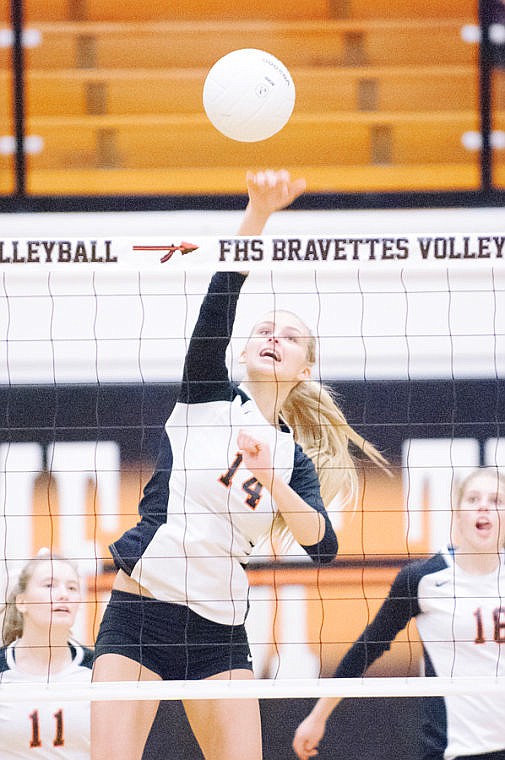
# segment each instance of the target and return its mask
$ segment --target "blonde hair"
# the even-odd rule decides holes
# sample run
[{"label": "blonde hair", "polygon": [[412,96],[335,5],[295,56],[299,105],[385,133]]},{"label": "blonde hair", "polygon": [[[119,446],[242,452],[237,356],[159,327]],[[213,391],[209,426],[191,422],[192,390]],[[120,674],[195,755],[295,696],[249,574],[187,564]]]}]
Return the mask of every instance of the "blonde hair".
[{"label": "blonde hair", "polygon": [[48,562],[59,561],[64,562],[70,566],[75,572],[77,577],[79,577],[77,565],[71,560],[57,554],[52,554],[48,549],[41,549],[36,557],[28,561],[21,570],[14,586],[6,598],[6,602],[3,608],[2,638],[4,646],[7,646],[22,636],[24,623],[22,614],[17,607],[17,597],[26,591],[30,581],[41,561]]},{"label": "blonde hair", "polygon": [[[304,452],[313,461],[319,480],[322,499],[326,507],[337,497],[341,506],[356,505],[359,481],[355,458],[350,449],[351,445],[365,454],[367,458],[390,475],[387,461],[380,452],[353,429],[347,421],[331,390],[325,385],[312,380],[306,380],[299,383],[292,389],[281,409],[282,417],[291,429],[295,440],[302,448]],[[278,514],[272,529],[271,541],[277,546],[282,546],[282,551],[286,551],[293,539],[282,517]],[[284,313],[292,314],[307,330],[307,361],[312,367],[316,361],[316,338],[302,320],[294,313],[282,309]]]},{"label": "blonde hair", "polygon": [[358,491],[358,477],[355,459],[350,450],[350,443],[360,450],[373,462],[383,469],[387,471],[387,461],[377,449],[354,430],[349,424],[329,388],[314,381],[305,381],[296,386],[290,394],[282,409],[282,415],[293,431],[294,437],[314,463],[319,478],[322,498],[326,506],[337,497],[342,505],[355,504]]}]

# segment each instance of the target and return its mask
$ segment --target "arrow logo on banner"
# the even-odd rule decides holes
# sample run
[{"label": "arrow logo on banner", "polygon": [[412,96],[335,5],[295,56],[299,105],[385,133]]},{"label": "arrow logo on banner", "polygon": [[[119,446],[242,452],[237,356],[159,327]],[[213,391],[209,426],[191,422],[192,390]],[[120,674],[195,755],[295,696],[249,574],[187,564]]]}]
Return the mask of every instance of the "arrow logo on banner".
[{"label": "arrow logo on banner", "polygon": [[135,245],[132,247],[134,251],[165,251],[164,255],[160,258],[160,262],[164,263],[170,260],[175,251],[180,251],[182,256],[183,255],[193,252],[198,249],[199,246],[182,240],[179,245],[172,244],[166,245]]}]

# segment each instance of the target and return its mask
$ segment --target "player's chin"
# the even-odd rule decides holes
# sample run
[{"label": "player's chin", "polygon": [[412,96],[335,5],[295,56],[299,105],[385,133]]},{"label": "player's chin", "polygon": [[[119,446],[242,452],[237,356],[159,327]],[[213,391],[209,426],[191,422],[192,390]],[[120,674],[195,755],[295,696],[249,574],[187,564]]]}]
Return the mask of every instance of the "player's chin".
[{"label": "player's chin", "polygon": [[255,380],[291,386],[298,384],[299,378],[293,378],[293,374],[281,363],[272,361],[269,363],[265,362],[259,363],[249,369],[248,376],[250,380]]},{"label": "player's chin", "polygon": [[278,379],[282,372],[279,372],[278,365],[273,359],[268,361],[260,361],[254,366],[249,368],[249,379],[261,379],[274,381]]},{"label": "player's chin", "polygon": [[474,542],[473,541],[474,550],[477,554],[484,555],[496,553],[496,551],[498,544],[498,539],[496,535],[494,536],[489,536],[485,537],[481,536],[477,536]]}]

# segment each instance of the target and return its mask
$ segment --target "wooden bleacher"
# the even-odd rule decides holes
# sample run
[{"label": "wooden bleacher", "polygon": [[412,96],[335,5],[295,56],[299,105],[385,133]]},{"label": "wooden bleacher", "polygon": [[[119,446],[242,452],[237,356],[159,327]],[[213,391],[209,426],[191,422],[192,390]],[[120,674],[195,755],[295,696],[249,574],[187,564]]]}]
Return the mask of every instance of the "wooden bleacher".
[{"label": "wooden bleacher", "polygon": [[[91,165],[86,168],[65,167],[57,169],[33,170],[27,178],[27,191],[33,194],[52,195],[132,195],[165,195],[168,187],[174,194],[186,194],[211,195],[217,193],[244,193],[245,166],[201,168],[200,167],[141,169],[95,169]],[[472,190],[479,186],[480,172],[476,157],[464,163],[449,163],[402,165],[355,165],[343,167],[305,165],[302,173],[299,167],[289,165],[284,161],[283,166],[295,176],[305,176],[309,189],[324,193],[352,193],[363,191],[376,193],[389,192],[401,192]],[[505,186],[505,168],[502,162],[495,167],[494,178],[498,186]],[[14,188],[13,179],[10,174],[6,177],[5,192],[11,192]]]},{"label": "wooden bleacher", "polygon": [[[422,8],[411,0],[380,0],[372,5],[353,0],[296,0],[285,9],[280,0],[261,0],[233,10],[241,16],[228,20],[230,4],[224,0],[210,0],[204,4],[191,0],[174,6],[173,0],[144,4],[113,0],[105,4],[98,0],[26,0],[26,18],[41,33],[41,44],[25,51],[27,66],[27,121],[30,133],[43,137],[44,151],[28,158],[30,191],[40,193],[121,193],[242,192],[246,168],[285,165],[307,177],[311,191],[353,191],[467,189],[478,186],[478,154],[462,147],[462,133],[477,129],[477,47],[462,41],[461,26],[475,20],[466,0],[427,0]],[[257,47],[273,52],[291,69],[298,93],[293,118],[281,133],[262,143],[245,144],[225,139],[212,127],[204,115],[200,96],[207,70],[219,56],[239,47]],[[8,129],[10,89],[9,52],[0,50],[0,128]],[[0,157],[0,181],[8,176],[8,159]]]},{"label": "wooden bleacher", "polygon": [[[279,157],[302,170],[305,165],[337,165],[341,167],[352,165],[438,163],[465,163],[469,156],[461,141],[463,132],[478,129],[478,120],[474,111],[438,111],[433,113],[364,112],[354,113],[351,121],[348,114],[333,112],[321,114],[316,122],[312,113],[295,115],[281,132],[263,143],[260,151],[257,144],[230,141],[210,126],[204,116],[192,114],[66,116],[64,131],[60,116],[37,117],[28,119],[28,132],[42,136],[47,149],[31,159],[32,168],[85,167],[90,161],[95,167],[148,169],[193,166],[253,166],[278,165]],[[181,150],[181,134],[185,142]]]},{"label": "wooden bleacher", "polygon": [[[25,50],[26,63],[29,69],[98,68],[134,70],[140,68],[158,69],[200,67],[209,68],[221,56],[237,48],[254,47],[272,52],[289,67],[311,66],[322,71],[328,66],[412,66],[433,65],[434,61],[444,65],[472,65],[476,58],[476,48],[464,42],[460,34],[462,23],[453,19],[442,21],[438,20],[374,22],[337,21],[320,24],[315,22],[235,23],[231,24],[210,22],[201,23],[197,29],[191,23],[94,23],[36,24],[41,36],[41,45]],[[0,67],[6,67],[10,61],[9,50],[0,50]],[[448,38],[452,43],[444,54],[443,61],[438,61],[440,51],[446,47]]]},{"label": "wooden bleacher", "polygon": [[26,16],[29,21],[53,20],[58,21],[136,21],[183,20],[195,22],[210,19],[229,21],[248,19],[331,19],[331,3],[326,0],[292,0],[288,4],[281,0],[254,0],[254,2],[243,2],[239,7],[226,0],[186,0],[182,3],[171,0],[150,0],[144,3],[133,0],[51,0],[25,0]]},{"label": "wooden bleacher", "polygon": [[[468,65],[416,67],[407,71],[401,67],[360,67],[347,68],[325,67],[322,72],[311,67],[292,68],[297,88],[297,113],[375,111],[401,112],[438,111],[442,110],[467,111],[474,108],[477,98],[477,84],[473,67]],[[27,74],[26,93],[29,113],[39,116],[60,116],[62,100],[67,115],[132,114],[171,114],[197,113],[201,107],[201,91],[206,69],[173,68],[152,71],[143,69],[49,70],[32,70]],[[12,79],[10,70],[0,70],[0,113],[8,113]],[[425,84],[429,79],[430,85],[428,90]]]},{"label": "wooden bleacher", "polygon": [[247,18],[256,19],[326,19],[337,18],[380,19],[467,18],[470,13],[476,13],[467,0],[425,0],[422,4],[417,0],[376,0],[368,4],[360,0],[292,0],[288,3],[283,0],[257,0],[234,5],[227,0],[187,0],[178,4],[171,0],[157,0],[141,3],[136,0],[51,0],[24,0],[26,17],[31,21],[53,20],[58,21],[108,21],[123,20],[127,21],[184,20],[199,21],[209,19],[239,21]]}]

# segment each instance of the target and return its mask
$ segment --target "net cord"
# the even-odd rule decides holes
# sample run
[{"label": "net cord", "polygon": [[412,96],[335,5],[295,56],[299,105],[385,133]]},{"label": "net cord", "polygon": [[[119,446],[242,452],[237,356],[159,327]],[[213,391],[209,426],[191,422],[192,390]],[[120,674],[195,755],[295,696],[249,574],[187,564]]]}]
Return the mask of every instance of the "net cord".
[{"label": "net cord", "polygon": [[213,679],[200,681],[167,681],[145,682],[133,681],[91,683],[87,685],[80,682],[52,683],[18,683],[0,684],[0,701],[23,702],[36,700],[45,702],[62,701],[104,701],[109,700],[132,701],[166,700],[227,699],[268,699],[338,697],[343,698],[454,696],[470,696],[495,695],[500,698],[505,697],[505,677],[476,677],[421,677],[290,679],[220,680]]}]

